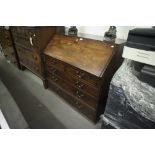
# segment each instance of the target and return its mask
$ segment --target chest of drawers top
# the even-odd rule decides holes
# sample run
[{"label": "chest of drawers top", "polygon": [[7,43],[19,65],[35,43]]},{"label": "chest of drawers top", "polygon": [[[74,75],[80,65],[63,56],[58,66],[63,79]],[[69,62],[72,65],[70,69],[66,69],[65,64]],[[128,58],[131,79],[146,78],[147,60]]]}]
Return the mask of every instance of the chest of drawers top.
[{"label": "chest of drawers top", "polygon": [[101,41],[94,40],[90,39],[82,38],[74,36],[58,35],[54,35],[54,36],[44,51],[44,54],[52,57],[62,61],[76,67],[81,69],[82,70],[92,74],[98,77],[101,77],[108,64],[112,57],[114,53],[114,45]]}]

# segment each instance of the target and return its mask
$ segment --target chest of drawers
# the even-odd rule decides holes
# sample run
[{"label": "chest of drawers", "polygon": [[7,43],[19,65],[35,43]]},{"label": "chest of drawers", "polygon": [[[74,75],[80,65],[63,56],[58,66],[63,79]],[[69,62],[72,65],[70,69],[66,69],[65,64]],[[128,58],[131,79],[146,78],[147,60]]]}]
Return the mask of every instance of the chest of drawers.
[{"label": "chest of drawers", "polygon": [[2,49],[2,50],[4,54],[5,58],[17,67],[19,68],[19,64],[17,54],[15,49],[14,46],[11,33],[10,31],[10,27],[6,27],[2,26],[1,28],[0,26],[0,42]]},{"label": "chest of drawers", "polygon": [[28,69],[38,76],[44,81],[44,75],[42,65],[42,61],[41,57],[43,49],[45,48],[52,36],[56,33],[63,33],[64,27],[48,26],[50,27],[32,27],[21,26],[17,27],[12,27],[11,30],[14,42],[19,59],[20,64],[22,69],[26,68]]},{"label": "chest of drawers", "polygon": [[44,55],[43,56],[45,72],[46,85],[56,92],[62,97],[67,100],[69,104],[70,104],[80,112],[88,118],[94,122],[99,118],[99,116],[104,110],[108,93],[108,90],[111,78],[121,62],[121,58],[119,56],[122,51],[123,47],[123,42],[117,43],[108,43],[105,41],[98,41],[90,39],[76,37],[72,36],[58,35],[54,35],[54,36],[44,51]]}]

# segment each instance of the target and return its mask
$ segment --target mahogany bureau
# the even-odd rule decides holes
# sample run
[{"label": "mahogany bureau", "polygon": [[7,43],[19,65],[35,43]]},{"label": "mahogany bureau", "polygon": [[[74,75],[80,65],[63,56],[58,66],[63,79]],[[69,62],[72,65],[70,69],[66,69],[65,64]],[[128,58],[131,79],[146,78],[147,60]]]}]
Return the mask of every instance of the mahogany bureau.
[{"label": "mahogany bureau", "polygon": [[0,29],[0,42],[2,49],[3,52],[6,59],[17,67],[19,68],[20,67],[19,64],[18,58],[13,42],[11,33],[10,28],[10,27],[1,26]]},{"label": "mahogany bureau", "polygon": [[43,81],[44,83],[44,75],[42,65],[42,61],[41,57],[43,49],[44,49],[50,40],[53,35],[57,33],[63,33],[64,27],[58,27],[54,26],[42,27],[37,26],[33,27],[27,26],[18,26],[16,27],[11,27],[11,31],[12,33],[13,39],[15,46],[19,59],[20,64],[22,69],[26,68],[28,69],[41,78]]},{"label": "mahogany bureau", "polygon": [[44,61],[45,75],[45,79],[46,85],[56,92],[65,99],[74,107],[92,121],[95,122],[97,121],[101,113],[103,113],[107,98],[110,81],[114,73],[119,66],[117,65],[121,63],[121,57],[119,57],[123,49],[124,42],[116,43],[109,43],[105,41],[100,41],[72,36],[62,35],[54,35],[44,51],[43,59]]}]

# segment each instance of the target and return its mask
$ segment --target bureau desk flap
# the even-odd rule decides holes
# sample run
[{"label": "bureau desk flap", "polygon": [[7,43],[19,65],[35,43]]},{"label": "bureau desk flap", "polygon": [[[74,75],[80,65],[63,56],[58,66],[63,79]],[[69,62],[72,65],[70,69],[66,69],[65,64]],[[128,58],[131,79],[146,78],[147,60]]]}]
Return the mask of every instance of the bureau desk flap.
[{"label": "bureau desk flap", "polygon": [[114,53],[113,51],[114,47],[114,45],[109,44],[102,41],[100,41],[72,36],[59,35],[55,35],[50,42],[44,51],[45,54],[62,61],[76,67],[81,69],[82,70],[94,75],[98,77],[101,77],[103,72],[106,68],[106,67]]}]

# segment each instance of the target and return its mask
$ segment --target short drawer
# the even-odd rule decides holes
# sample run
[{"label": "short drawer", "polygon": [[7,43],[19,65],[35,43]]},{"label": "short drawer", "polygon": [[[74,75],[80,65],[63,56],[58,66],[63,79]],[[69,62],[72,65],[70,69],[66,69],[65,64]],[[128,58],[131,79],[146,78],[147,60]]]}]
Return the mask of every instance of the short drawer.
[{"label": "short drawer", "polygon": [[64,89],[62,89],[54,84],[55,83],[49,83],[49,87],[53,90],[59,95],[67,101],[68,101],[68,103],[81,113],[91,120],[91,121],[95,122],[96,120],[96,110],[93,109],[89,107],[85,104],[81,102],[72,96],[70,95],[65,91],[62,90]]},{"label": "short drawer", "polygon": [[99,89],[96,89],[90,85],[87,84],[81,81],[76,77],[68,76],[69,75],[64,72],[58,70],[57,68],[53,67],[47,67],[46,65],[46,72],[47,76],[49,76],[53,74],[53,73],[57,75],[59,77],[65,80],[66,81],[67,81],[72,85],[75,87],[76,87],[82,91],[85,92],[90,95],[96,98],[97,98],[99,93]]},{"label": "short drawer", "polygon": [[58,60],[48,56],[45,56],[45,67],[48,68],[46,67],[50,68],[54,68],[53,67],[58,69],[59,71],[64,72],[65,71],[65,67],[64,63]]},{"label": "short drawer", "polygon": [[83,92],[79,89],[75,87],[74,87],[69,83],[71,82],[67,82],[63,80],[54,74],[50,75],[52,76],[47,76],[47,80],[50,82],[54,83],[60,87],[68,92],[75,97],[75,98],[84,102],[91,107],[95,109],[96,109],[98,100],[96,99],[98,98],[93,98],[93,97]]}]

